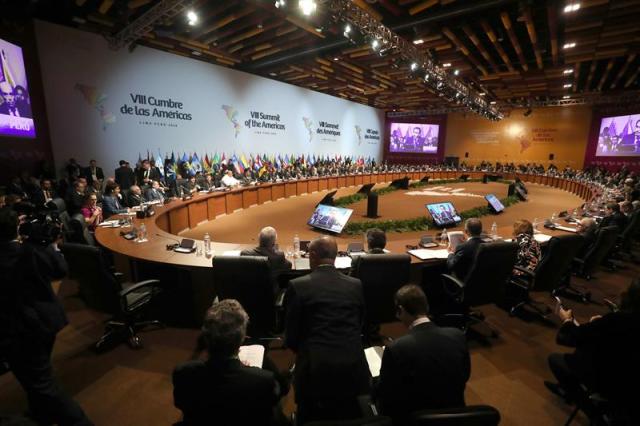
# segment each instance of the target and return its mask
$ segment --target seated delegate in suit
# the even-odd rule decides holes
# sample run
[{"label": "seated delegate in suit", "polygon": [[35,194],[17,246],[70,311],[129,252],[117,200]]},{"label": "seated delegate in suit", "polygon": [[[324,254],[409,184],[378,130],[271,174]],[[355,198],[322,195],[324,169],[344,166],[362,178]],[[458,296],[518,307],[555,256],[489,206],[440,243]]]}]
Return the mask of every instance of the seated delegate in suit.
[{"label": "seated delegate in suit", "polygon": [[204,178],[199,185],[200,186],[200,190],[210,190],[216,188],[215,183],[213,177],[210,173],[206,173]]},{"label": "seated delegate in suit", "polygon": [[221,184],[225,187],[232,187],[240,185],[240,181],[239,181],[233,176],[233,172],[231,170],[227,170],[221,180]]},{"label": "seated delegate in suit", "polygon": [[601,221],[599,226],[600,228],[608,226],[615,226],[618,228],[618,232],[622,232],[625,228],[627,223],[627,219],[624,215],[620,210],[620,205],[615,202],[611,202],[606,205],[605,210],[605,217]]},{"label": "seated delegate in suit", "polygon": [[309,247],[310,274],[291,280],[285,296],[286,318],[285,345],[296,353],[296,363],[294,375],[294,383],[299,423],[324,418],[347,418],[360,415],[356,397],[369,392],[369,370],[363,351],[361,337],[365,308],[361,280],[345,275],[336,270],[334,264],[337,253],[336,241],[330,237],[322,237],[312,241]]},{"label": "seated delegate in suit", "polygon": [[43,207],[56,196],[55,192],[52,186],[51,180],[47,179],[43,179],[39,187],[35,189],[33,193],[30,198],[33,203],[38,207]]},{"label": "seated delegate in suit", "polygon": [[[527,220],[523,219],[515,222],[513,226],[513,239],[518,245],[518,252],[515,266],[526,269],[531,272],[535,269],[538,263],[541,259],[541,251],[539,243],[534,238],[534,232],[532,223]],[[514,268],[513,275],[523,275],[524,273]]]},{"label": "seated delegate in suit", "polygon": [[89,185],[92,185],[95,180],[103,181],[104,175],[102,168],[98,167],[96,160],[91,159],[88,167],[84,169],[83,174],[87,181]]},{"label": "seated delegate in suit", "polygon": [[102,210],[97,204],[97,198],[96,194],[91,193],[86,195],[83,207],[81,209],[81,213],[84,218],[86,226],[88,230],[94,232],[97,226],[102,220]]},{"label": "seated delegate in suit", "polygon": [[261,368],[245,366],[238,358],[239,348],[245,337],[249,317],[237,300],[227,299],[212,305],[206,313],[201,337],[208,354],[207,360],[194,360],[178,365],[173,372],[174,403],[183,413],[185,426],[214,424],[223,426],[240,425],[272,425],[281,394],[280,386],[273,373]]},{"label": "seated delegate in suit", "polygon": [[107,186],[103,198],[103,204],[102,208],[103,214],[103,218],[106,219],[115,214],[127,213],[130,209],[126,207],[121,203],[119,198],[120,192],[120,186],[114,182],[110,182]]},{"label": "seated delegate in suit", "polygon": [[133,207],[140,206],[145,200],[143,199],[142,192],[141,188],[137,185],[131,186],[128,195],[127,193],[126,205],[129,207]]},{"label": "seated delegate in suit", "polygon": [[67,212],[71,215],[79,213],[84,203],[84,199],[86,190],[86,179],[80,178],[74,182],[73,187],[70,192],[66,198],[66,204]]},{"label": "seated delegate in suit", "polygon": [[247,186],[252,184],[256,182],[253,176],[252,171],[250,168],[246,168],[244,172],[241,181],[242,185]]},{"label": "seated delegate in suit", "polygon": [[583,258],[586,254],[593,246],[596,243],[598,226],[595,219],[587,217],[580,220],[577,225],[577,233],[583,237],[584,243],[579,251],[576,256],[578,258]]},{"label": "seated delegate in suit", "polygon": [[386,347],[383,354],[379,380],[374,391],[374,397],[382,414],[394,418],[394,423],[402,424],[412,412],[423,409],[438,409],[465,406],[464,391],[470,375],[470,358],[464,333],[458,329],[438,326],[428,319],[428,301],[422,290],[417,285],[405,285],[396,292],[395,301],[398,319],[408,328],[408,334],[395,340]]},{"label": "seated delegate in suit", "polygon": [[[384,231],[377,228],[373,228],[366,231],[367,249],[366,254],[385,254],[384,249],[386,245],[386,235]],[[351,275],[358,276],[358,270],[360,266],[360,262],[361,256],[354,256],[353,263],[352,261]]]},{"label": "seated delegate in suit", "polygon": [[150,201],[157,201],[164,202],[164,191],[160,187],[159,181],[153,181],[151,185],[145,192],[145,200],[149,202]]},{"label": "seated delegate in suit", "polygon": [[274,291],[276,294],[278,290],[277,276],[284,271],[290,270],[292,266],[291,262],[285,258],[285,254],[275,248],[277,237],[276,230],[272,227],[265,227],[260,232],[258,237],[259,243],[258,247],[251,249],[246,249],[241,252],[241,256],[263,256],[268,258],[268,259],[273,277]]},{"label": "seated delegate in suit", "polygon": [[482,242],[481,236],[482,232],[482,222],[477,218],[470,218],[465,221],[464,230],[466,241],[458,245],[452,254],[449,246],[450,253],[447,259],[447,267],[457,278],[464,280],[472,265],[479,246]]},{"label": "seated delegate in suit", "polygon": [[579,324],[574,318],[571,310],[559,309],[559,316],[563,323],[558,332],[557,344],[576,348],[573,353],[554,353],[549,356],[549,366],[558,383],[544,382],[550,390],[568,401],[575,401],[576,392],[581,384],[609,400],[611,404],[632,417],[633,421],[618,424],[640,424],[640,411],[637,407],[637,392],[630,389],[635,389],[640,381],[640,346],[637,341],[640,334],[640,279],[636,278],[621,295],[619,310],[602,316],[594,316],[588,323]]}]

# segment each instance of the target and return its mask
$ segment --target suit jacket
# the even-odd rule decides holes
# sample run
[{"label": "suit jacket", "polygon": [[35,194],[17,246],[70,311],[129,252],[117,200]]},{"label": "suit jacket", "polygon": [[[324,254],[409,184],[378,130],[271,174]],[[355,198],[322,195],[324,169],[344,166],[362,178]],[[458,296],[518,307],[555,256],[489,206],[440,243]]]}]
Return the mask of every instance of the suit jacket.
[{"label": "suit jacket", "polygon": [[174,405],[184,413],[184,425],[210,425],[214,423],[221,426],[242,425],[267,425],[271,423],[273,411],[279,400],[279,388],[272,372],[258,368],[245,366],[236,358],[219,361],[190,361],[180,365],[173,371]]},{"label": "suit jacket", "polygon": [[[47,201],[44,192],[41,188],[37,188],[33,193],[30,198],[31,200],[36,206],[41,207],[45,205]],[[53,189],[49,189],[49,195],[51,199],[56,198],[57,195]]]},{"label": "suit jacket", "polygon": [[154,201],[158,200],[160,201],[164,201],[164,192],[159,189],[149,188],[145,191],[145,200],[148,201]]},{"label": "suit jacket", "polygon": [[103,213],[103,218],[106,219],[115,214],[125,213],[126,209],[115,196],[104,196],[103,199],[102,209]]},{"label": "suit jacket", "polygon": [[482,242],[481,237],[472,237],[463,243],[458,245],[453,253],[448,256],[447,261],[447,268],[458,278],[464,281],[472,265],[479,246]]},{"label": "suit jacket", "polygon": [[84,200],[85,194],[78,194],[75,189],[71,188],[71,192],[65,201],[66,203],[66,208],[69,215],[72,215],[80,212],[80,210],[84,204]]},{"label": "suit jacket", "polygon": [[67,265],[62,255],[55,251],[51,247],[45,248],[28,244],[21,244],[15,241],[0,243],[0,347],[3,340],[6,344],[16,337],[54,335],[67,324],[67,319],[63,308],[52,289],[51,280],[60,279],[66,275]]},{"label": "suit jacket", "polygon": [[[135,172],[136,184],[140,186],[149,185],[144,182],[145,170],[144,168],[138,168]],[[147,178],[152,180],[159,181],[161,177],[158,167],[151,167],[148,172]]]},{"label": "suit jacket", "polygon": [[[90,186],[93,182],[93,179],[91,169],[91,167],[86,167],[84,170],[84,176],[87,180],[87,181]],[[101,167],[96,167],[96,175],[97,179],[102,180],[104,180],[104,175],[103,171]]]},{"label": "suit jacket", "polygon": [[123,166],[115,169],[115,181],[119,184],[122,189],[128,189],[135,184],[135,176],[133,170],[129,167]]},{"label": "suit jacket", "polygon": [[126,199],[127,206],[132,207],[141,205],[141,203],[145,201],[142,196],[143,195],[138,195],[131,192],[129,192],[127,196],[127,201]]},{"label": "suit jacket", "polygon": [[324,265],[317,268],[309,274],[291,281],[285,296],[286,316],[285,344],[297,354],[294,379],[296,402],[326,398],[352,398],[358,395],[368,393],[370,375],[364,355],[360,336],[362,330],[365,308],[361,280],[341,274],[331,265]]},{"label": "suit jacket", "polygon": [[409,330],[408,334],[390,343],[384,350],[379,382],[375,394],[382,413],[395,418],[400,418],[420,409],[435,409],[465,406],[464,389],[470,374],[470,359],[464,333],[454,328],[440,327],[430,322],[417,325]]},{"label": "suit jacket", "polygon": [[637,364],[640,357],[640,347],[637,343],[637,338],[640,334],[640,314],[633,314],[625,312],[617,312],[604,315],[602,318],[577,326],[572,322],[565,322],[559,330],[557,337],[557,343],[566,346],[575,347],[575,352],[565,355],[568,368],[583,382],[605,397],[637,404],[637,393],[627,391],[632,386],[636,386],[640,378],[640,369]]},{"label": "suit jacket", "polygon": [[601,221],[599,227],[602,228],[608,226],[616,226],[619,232],[623,232],[626,227],[627,223],[627,219],[625,215],[620,212],[615,212],[609,216],[605,216]]},{"label": "suit jacket", "polygon": [[291,262],[285,258],[285,256],[283,252],[273,249],[258,246],[252,249],[241,250],[241,256],[260,256],[267,257],[272,272],[277,274],[283,271],[290,270],[292,266]]},{"label": "suit jacket", "polygon": [[584,232],[580,233],[583,237],[584,243],[579,251],[576,256],[578,258],[583,258],[591,250],[597,239],[597,228],[594,227]]}]

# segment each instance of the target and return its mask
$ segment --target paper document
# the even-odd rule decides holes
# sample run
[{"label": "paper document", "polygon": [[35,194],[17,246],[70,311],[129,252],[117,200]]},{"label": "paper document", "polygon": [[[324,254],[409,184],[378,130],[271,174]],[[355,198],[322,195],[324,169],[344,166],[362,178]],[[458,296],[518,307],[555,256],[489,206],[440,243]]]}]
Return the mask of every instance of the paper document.
[{"label": "paper document", "polygon": [[370,372],[372,377],[378,377],[380,374],[382,357],[384,351],[384,347],[378,346],[374,346],[364,349],[366,359],[369,366]]},{"label": "paper document", "polygon": [[240,346],[239,350],[238,357],[243,364],[247,366],[262,368],[265,350],[264,346],[260,345],[250,345],[246,346]]},{"label": "paper document", "polygon": [[447,235],[449,240],[449,244],[452,250],[455,251],[456,247],[461,243],[464,241],[464,233],[461,231],[451,231],[447,233]]},{"label": "paper document", "polygon": [[448,249],[418,249],[414,250],[409,250],[408,253],[422,260],[433,259],[447,259],[449,254]]},{"label": "paper document", "polygon": [[241,250],[229,250],[223,252],[222,256],[237,257],[239,257],[241,254]]},{"label": "paper document", "polygon": [[539,243],[543,243],[548,241],[553,237],[551,236],[546,234],[538,233],[536,234],[534,234],[534,239]]},{"label": "paper document", "polygon": [[352,261],[351,257],[345,256],[339,256],[341,257],[336,257],[335,262],[334,264],[337,269],[346,269],[351,267]]},{"label": "paper document", "polygon": [[309,270],[310,268],[310,263],[309,258],[295,258],[293,264],[295,265],[293,265],[295,270]]},{"label": "paper document", "polygon": [[574,227],[569,227],[558,225],[557,226],[556,224],[555,229],[566,231],[568,232],[577,233],[577,229]]},{"label": "paper document", "polygon": [[118,227],[119,225],[119,221],[117,220],[108,220],[100,223],[98,226],[103,227]]}]

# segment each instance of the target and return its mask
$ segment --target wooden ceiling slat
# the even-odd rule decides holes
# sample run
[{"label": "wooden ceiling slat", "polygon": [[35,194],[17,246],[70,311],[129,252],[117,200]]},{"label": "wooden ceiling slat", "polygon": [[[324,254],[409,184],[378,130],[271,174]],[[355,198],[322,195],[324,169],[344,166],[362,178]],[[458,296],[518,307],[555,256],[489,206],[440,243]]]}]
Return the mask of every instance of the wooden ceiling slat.
[{"label": "wooden ceiling slat", "polygon": [[425,0],[409,9],[409,14],[411,15],[415,15],[429,8],[438,4],[440,0]]},{"label": "wooden ceiling slat", "polygon": [[499,42],[495,33],[492,28],[485,19],[481,20],[481,25],[490,40],[494,46],[499,55],[507,67],[509,71],[514,72],[515,70],[508,56]]},{"label": "wooden ceiling slat", "polygon": [[625,83],[624,88],[628,88],[636,79],[640,73],[640,67],[638,67],[634,73],[629,77]]},{"label": "wooden ceiling slat", "polygon": [[585,85],[584,90],[588,90],[587,91],[591,90],[591,82],[595,74],[596,69],[598,64],[597,60],[592,60],[588,76]]},{"label": "wooden ceiling slat", "polygon": [[511,21],[507,12],[500,12],[501,20],[506,30],[513,47],[520,61],[522,69],[527,72],[528,68],[527,62],[524,57],[522,49],[519,43],[515,33],[513,29]]},{"label": "wooden ceiling slat", "polygon": [[630,65],[636,57],[636,53],[631,53],[633,54],[628,55],[626,61],[614,79],[610,87],[611,89],[615,89],[617,87],[618,83],[628,69]]},{"label": "wooden ceiling slat", "polygon": [[574,83],[572,89],[574,93],[578,91],[579,82],[580,74],[580,62],[576,62],[574,66],[574,73],[573,71],[574,79]]},{"label": "wooden ceiling slat", "polygon": [[381,21],[383,17],[381,13],[380,13],[363,0],[351,0],[355,5],[366,12],[377,21]]},{"label": "wooden ceiling slat", "polygon": [[293,15],[287,15],[286,20],[291,23],[313,35],[320,38],[324,39],[325,35],[315,30],[317,29],[305,21],[298,17]]},{"label": "wooden ceiling slat", "polygon": [[608,63],[604,73],[603,73],[599,82],[597,88],[598,91],[602,91],[602,89],[606,80],[607,79],[610,72],[614,65],[615,61],[615,59],[611,58]]},{"label": "wooden ceiling slat", "polygon": [[488,73],[485,67],[481,64],[479,62],[471,53],[466,47],[449,28],[445,27],[442,30],[443,34],[449,38],[462,52],[473,64],[478,70],[480,70],[483,75],[487,75]]},{"label": "wooden ceiling slat", "polygon": [[499,72],[499,67],[495,63],[491,57],[488,52],[484,47],[477,36],[473,31],[468,25],[464,25],[462,28],[468,37],[476,47],[483,57],[488,64],[492,67],[495,72]]},{"label": "wooden ceiling slat", "polygon": [[104,15],[105,14],[107,14],[113,5],[114,1],[112,0],[103,0],[100,5],[98,9],[98,12]]},{"label": "wooden ceiling slat", "polygon": [[127,5],[128,8],[131,9],[136,9],[140,7],[144,6],[150,3],[153,0],[130,0]]},{"label": "wooden ceiling slat", "polygon": [[527,7],[524,11],[524,15],[525,23],[534,52],[538,69],[543,70],[543,64],[541,52],[539,46],[536,32],[531,12],[531,8]]},{"label": "wooden ceiling slat", "polygon": [[198,32],[194,34],[194,38],[201,38],[207,35],[244,17],[253,13],[255,9],[251,7],[247,7],[238,12],[232,13],[224,17],[219,19],[213,23],[203,28]]}]

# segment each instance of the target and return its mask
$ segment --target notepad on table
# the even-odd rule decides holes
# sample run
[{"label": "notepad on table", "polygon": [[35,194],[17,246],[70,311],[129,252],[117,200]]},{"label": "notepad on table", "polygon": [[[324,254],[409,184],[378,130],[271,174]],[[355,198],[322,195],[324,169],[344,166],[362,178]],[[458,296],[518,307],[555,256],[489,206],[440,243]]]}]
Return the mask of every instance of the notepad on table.
[{"label": "notepad on table", "polygon": [[265,350],[264,346],[260,345],[248,345],[246,346],[240,346],[239,350],[238,357],[243,364],[247,366],[262,368],[264,358]]},{"label": "notepad on table", "polygon": [[416,257],[421,260],[436,259],[447,259],[450,252],[446,249],[416,249],[414,250],[409,250],[408,253]]},{"label": "notepad on table", "polygon": [[378,377],[380,374],[382,358],[384,350],[384,346],[373,346],[368,348],[364,349],[365,357],[367,361],[370,371],[372,377]]},{"label": "notepad on table", "polygon": [[543,243],[549,241],[552,237],[552,236],[545,234],[541,233],[538,233],[534,234],[534,239],[539,243]]},{"label": "notepad on table", "polygon": [[229,250],[223,252],[222,256],[235,257],[239,257],[241,254],[241,250]]}]

